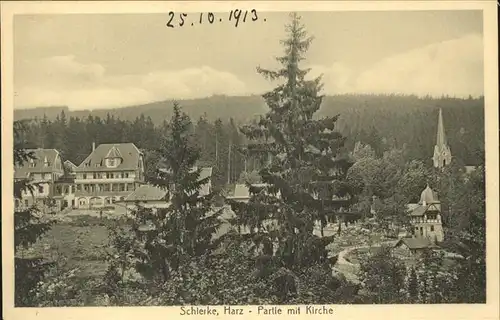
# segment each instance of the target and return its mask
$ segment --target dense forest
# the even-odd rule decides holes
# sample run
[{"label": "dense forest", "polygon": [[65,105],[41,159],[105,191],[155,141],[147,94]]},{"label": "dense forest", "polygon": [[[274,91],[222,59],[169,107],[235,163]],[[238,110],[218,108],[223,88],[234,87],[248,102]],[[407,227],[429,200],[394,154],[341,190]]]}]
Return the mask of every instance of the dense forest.
[{"label": "dense forest", "polygon": [[[478,165],[484,156],[484,99],[462,99],[445,97],[439,98],[393,95],[338,95],[325,97],[316,116],[321,117],[339,115],[336,129],[348,138],[345,145],[346,152],[352,151],[356,142],[370,145],[378,156],[393,148],[404,149],[408,160],[418,159],[430,164],[436,137],[438,108],[442,108],[446,133],[455,160],[466,165]],[[152,104],[108,110],[82,111],[70,111],[66,108],[41,108],[16,111],[15,117],[30,120],[26,139],[30,147],[56,148],[62,152],[63,156],[78,165],[90,153],[92,144],[132,142],[145,151],[156,149],[157,138],[165,130],[172,111],[172,102],[165,101]],[[235,97],[215,96],[210,98],[182,101],[183,109],[194,121],[195,141],[201,149],[201,163],[216,167],[219,182],[236,182],[244,169],[251,170],[257,165],[254,159],[245,156],[238,150],[247,142],[239,130],[241,125],[253,122],[267,109],[261,97]],[[148,161],[155,157],[153,152],[145,152]]]}]

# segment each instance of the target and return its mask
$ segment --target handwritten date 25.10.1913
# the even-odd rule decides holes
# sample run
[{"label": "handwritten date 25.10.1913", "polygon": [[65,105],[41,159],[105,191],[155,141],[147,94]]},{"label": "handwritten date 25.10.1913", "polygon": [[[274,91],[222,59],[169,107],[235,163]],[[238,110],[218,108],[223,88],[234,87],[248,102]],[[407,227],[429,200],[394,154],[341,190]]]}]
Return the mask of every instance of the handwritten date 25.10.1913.
[{"label": "handwritten date 25.10.1913", "polygon": [[[223,22],[229,22],[233,23],[236,28],[239,24],[244,23],[248,21],[255,21],[259,20],[259,17],[255,9],[249,10],[244,10],[237,9],[231,10],[228,14],[218,13],[211,13],[213,12],[195,14],[191,13],[179,13],[177,14],[171,10],[168,14],[169,17],[166,26],[170,28],[181,27],[188,25],[193,26],[201,24],[211,24]],[[267,19],[261,19],[265,22]]]}]

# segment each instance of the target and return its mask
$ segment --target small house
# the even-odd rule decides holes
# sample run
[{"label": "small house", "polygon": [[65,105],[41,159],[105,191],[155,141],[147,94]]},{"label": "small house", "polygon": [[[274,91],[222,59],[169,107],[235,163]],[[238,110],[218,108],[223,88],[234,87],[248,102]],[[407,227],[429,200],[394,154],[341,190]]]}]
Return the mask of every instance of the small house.
[{"label": "small house", "polygon": [[433,243],[433,242],[426,238],[401,238],[394,246],[394,252],[398,255],[403,257],[420,256],[423,252],[439,248],[438,246]]}]

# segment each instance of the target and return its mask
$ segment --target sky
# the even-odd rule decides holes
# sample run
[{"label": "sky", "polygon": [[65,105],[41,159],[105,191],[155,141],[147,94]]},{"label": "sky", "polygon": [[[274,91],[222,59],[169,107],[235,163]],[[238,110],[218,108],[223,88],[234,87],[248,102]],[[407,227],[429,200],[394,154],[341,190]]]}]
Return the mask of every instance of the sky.
[{"label": "sky", "polygon": [[[235,27],[233,22],[227,21],[228,12],[215,13],[215,23],[199,22],[199,13],[189,13],[182,28],[175,19],[174,28],[167,28],[168,14],[87,14],[21,15],[14,17],[14,108],[42,106],[67,106],[71,109],[111,108],[163,100],[207,97],[215,94],[236,95],[260,94],[276,85],[264,79],[256,71],[256,67],[277,68],[275,57],[282,54],[281,40],[286,37],[285,24],[290,20],[286,12],[259,12],[257,21],[248,20]],[[380,12],[311,12],[299,13],[308,33],[315,38],[301,66],[311,68],[310,77],[323,74],[324,94],[363,93],[386,93],[428,95],[473,96],[483,95],[483,21],[481,11],[392,11]]]}]

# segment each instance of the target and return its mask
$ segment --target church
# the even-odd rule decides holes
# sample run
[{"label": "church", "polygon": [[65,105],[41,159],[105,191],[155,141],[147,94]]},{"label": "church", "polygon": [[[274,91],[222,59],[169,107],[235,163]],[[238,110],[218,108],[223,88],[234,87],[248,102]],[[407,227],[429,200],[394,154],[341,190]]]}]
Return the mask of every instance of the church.
[{"label": "church", "polygon": [[[413,237],[418,239],[427,240],[429,244],[435,244],[444,240],[444,233],[442,225],[441,212],[441,205],[436,192],[428,185],[422,192],[419,203],[413,204],[408,204],[408,209],[411,223],[413,227]],[[442,169],[451,164],[452,158],[451,149],[447,143],[443,121],[442,110],[439,108],[437,135],[436,144],[434,147],[433,164],[435,168]]]},{"label": "church", "polygon": [[451,150],[447,143],[443,122],[442,109],[439,109],[438,123],[437,136],[436,144],[434,148],[434,154],[432,159],[435,168],[441,169],[450,164],[452,160]]}]

